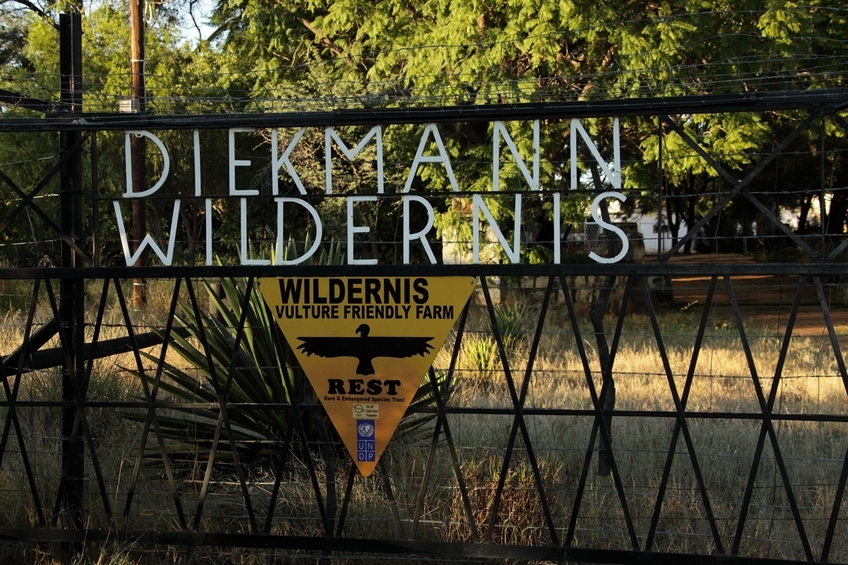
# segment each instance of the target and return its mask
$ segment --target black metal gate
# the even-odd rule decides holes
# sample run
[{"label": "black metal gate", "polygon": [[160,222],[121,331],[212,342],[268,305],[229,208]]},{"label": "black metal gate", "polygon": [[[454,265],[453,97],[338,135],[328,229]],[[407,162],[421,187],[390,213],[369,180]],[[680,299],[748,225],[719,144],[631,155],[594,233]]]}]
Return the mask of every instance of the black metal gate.
[{"label": "black metal gate", "polygon": [[[717,563],[848,562],[848,532],[843,510],[848,464],[848,375],[844,364],[846,266],[844,233],[799,235],[749,185],[779,158],[798,155],[793,142],[825,122],[848,133],[846,92],[814,92],[510,106],[201,117],[81,114],[70,85],[65,114],[34,120],[1,120],[2,134],[56,132],[61,150],[51,169],[30,187],[19,186],[11,174],[0,174],[7,195],[0,233],[34,220],[50,234],[40,233],[39,253],[54,239],[59,265],[47,252],[38,266],[0,268],[5,313],[0,484],[4,494],[0,534],[10,555],[67,544],[76,552],[93,545],[119,551],[214,555],[233,560],[254,556],[285,561],[324,559],[493,560],[617,563]],[[678,136],[723,178],[716,203],[669,248],[638,262],[528,265],[273,265],[139,267],[105,266],[99,257],[117,236],[101,233],[98,218],[117,198],[98,191],[106,157],[97,143],[100,132],[475,122],[636,116],[656,118],[659,137]],[[447,275],[478,276],[478,287],[421,388],[422,392],[372,478],[358,476],[256,294],[256,279],[269,276],[401,277]],[[739,180],[686,133],[681,116],[696,113],[778,111],[797,116],[795,126]],[[679,254],[715,217],[739,201],[756,209],[771,231],[801,253],[790,262],[748,262],[744,255]],[[275,374],[281,390],[261,393],[239,389],[250,372]],[[135,309],[126,296],[133,281],[143,281],[158,307]],[[845,147],[822,149],[797,160],[803,166]],[[821,177],[820,193],[844,190]],[[656,195],[659,211],[670,197],[660,185]],[[262,339],[263,358],[278,365],[256,365]],[[64,73],[73,83],[74,63],[68,60]]]}]

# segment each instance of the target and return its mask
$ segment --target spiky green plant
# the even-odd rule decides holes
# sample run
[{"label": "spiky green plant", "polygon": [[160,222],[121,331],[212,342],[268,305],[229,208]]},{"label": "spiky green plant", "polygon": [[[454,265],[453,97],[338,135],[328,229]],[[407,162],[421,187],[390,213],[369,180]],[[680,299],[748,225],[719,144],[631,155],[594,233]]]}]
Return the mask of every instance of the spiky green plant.
[{"label": "spiky green plant", "polygon": [[[282,352],[274,340],[273,322],[255,285],[249,300],[245,300],[246,285],[233,279],[223,279],[220,283],[223,299],[211,284],[204,282],[204,287],[211,303],[216,306],[217,314],[200,313],[199,319],[195,319],[193,306],[182,301],[174,322],[188,331],[189,337],[173,336],[169,348],[180,361],[176,362],[164,361],[160,391],[184,403],[219,403],[219,395],[229,403],[272,404],[300,404],[307,398],[294,399],[297,369],[290,351],[283,342]],[[254,409],[229,409],[227,413],[240,459],[245,462],[259,462],[273,458],[284,442],[289,426],[295,424],[292,410]],[[192,459],[201,454],[207,454],[212,447],[218,426],[219,409],[176,409],[159,417],[160,426],[169,443],[170,454],[177,459]],[[225,433],[221,433],[221,440],[218,444],[217,461],[232,459],[232,450]],[[302,411],[298,416],[308,436],[315,436],[318,419],[309,417],[308,411]],[[236,332],[244,308],[246,317],[243,337],[236,351]],[[157,356],[143,354],[152,363],[160,363]],[[153,375],[147,372],[148,385],[153,386]]]},{"label": "spiky green plant", "polygon": [[[264,404],[270,408],[229,409],[227,413],[239,461],[248,464],[262,464],[275,460],[281,453],[288,437],[305,439],[307,443],[338,442],[334,429],[322,409],[316,409],[318,398],[308,386],[294,354],[278,328],[255,284],[246,300],[247,285],[245,281],[222,279],[218,290],[206,281],[203,286],[217,315],[202,312],[189,302],[181,301],[174,321],[188,332],[188,338],[172,334],[169,348],[180,361],[163,361],[159,398],[166,394],[185,403],[219,403],[219,395],[229,403]],[[168,443],[169,454],[174,460],[190,462],[208,455],[213,446],[219,425],[219,409],[177,408],[159,417],[159,424]],[[408,413],[397,429],[398,437],[408,436],[420,430],[433,416]],[[422,377],[422,384],[412,402],[411,406],[426,406],[435,402],[435,390],[428,377]],[[216,462],[225,463],[233,460],[233,448],[223,428],[217,445]],[[330,253],[322,255],[320,262],[326,264],[340,262],[339,248],[331,248]],[[437,374],[436,382],[442,396],[449,392],[447,374]],[[237,331],[243,314],[245,318],[243,335],[236,350]],[[160,364],[159,357],[143,354],[152,364]],[[153,387],[154,376],[148,372],[143,377]]]},{"label": "spiky green plant", "polygon": [[498,306],[494,309],[495,319],[505,346],[510,347],[525,336],[527,329],[527,323],[525,315],[525,308],[523,304],[514,303],[512,304],[503,304]]}]

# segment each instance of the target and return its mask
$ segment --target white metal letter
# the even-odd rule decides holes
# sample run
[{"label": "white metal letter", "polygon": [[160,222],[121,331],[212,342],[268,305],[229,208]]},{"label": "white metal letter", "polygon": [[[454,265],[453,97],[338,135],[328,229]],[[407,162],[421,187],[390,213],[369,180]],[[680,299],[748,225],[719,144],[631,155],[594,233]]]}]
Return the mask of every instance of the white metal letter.
[{"label": "white metal letter", "polygon": [[[139,198],[148,196],[156,192],[164,183],[168,176],[170,166],[169,155],[162,141],[155,135],[146,131],[128,131],[125,135],[125,159],[126,187],[125,198]],[[152,140],[159,150],[162,156],[163,162],[163,168],[161,176],[154,186],[148,189],[136,192],[132,182],[132,157],[130,135],[142,136]]]},{"label": "white metal letter", "polygon": [[[403,196],[403,264],[409,264],[410,246],[410,242],[415,239],[420,240],[431,263],[436,265],[437,261],[426,238],[426,235],[434,225],[435,218],[432,206],[426,199],[420,196],[412,195]],[[419,231],[413,234],[410,233],[410,202],[414,202],[422,204],[427,211],[428,217],[426,226]]]},{"label": "white metal letter", "polygon": [[206,260],[205,264],[208,266],[212,265],[213,258],[212,247],[212,218],[213,214],[212,199],[206,197],[205,202],[205,224],[206,246]]},{"label": "white metal letter", "polygon": [[515,194],[514,223],[514,241],[511,249],[506,239],[484,201],[481,195],[474,193],[472,203],[473,227],[473,240],[472,244],[473,258],[473,263],[479,263],[479,233],[480,229],[479,222],[479,212],[482,212],[501,245],[512,263],[520,263],[520,240],[521,224],[522,194]]},{"label": "white metal letter", "polygon": [[116,220],[122,247],[127,266],[134,266],[137,260],[148,246],[149,246],[162,262],[164,266],[170,266],[172,263],[178,226],[180,205],[180,200],[176,199],[174,203],[168,248],[167,252],[163,252],[162,250],[149,234],[145,234],[135,253],[131,253],[128,239],[120,207],[119,202],[113,200],[113,205],[116,215]]},{"label": "white metal letter", "polygon": [[[323,228],[321,220],[315,208],[305,200],[297,198],[287,197],[279,197],[275,199],[278,205],[277,224],[277,240],[276,265],[296,265],[301,263],[312,257],[321,244],[323,232]],[[285,203],[290,203],[299,205],[305,208],[311,215],[316,227],[315,238],[311,247],[301,256],[297,258],[286,260],[283,256],[283,252],[286,246],[284,234],[284,207]]]},{"label": "white metal letter", "polygon": [[353,160],[356,156],[372,138],[375,138],[376,148],[377,172],[378,178],[377,183],[377,192],[381,194],[384,192],[383,158],[382,147],[382,129],[379,125],[372,128],[366,135],[353,149],[349,149],[346,145],[331,127],[325,128],[325,180],[326,194],[332,194],[332,141],[334,140],[342,153],[348,160]]},{"label": "white metal letter", "polygon": [[572,119],[570,130],[571,184],[571,189],[575,191],[578,187],[577,156],[577,135],[579,131],[580,136],[588,146],[592,155],[609,181],[613,188],[617,189],[621,189],[621,172],[619,126],[619,120],[615,117],[613,127],[614,127],[613,136],[613,163],[611,169],[600,154],[597,148],[578,119]]},{"label": "white metal letter", "polygon": [[249,259],[249,243],[247,225],[247,198],[240,198],[241,242],[241,250],[240,257],[242,265],[270,265],[270,259]]},{"label": "white metal letter", "polygon": [[[410,191],[416,173],[420,163],[442,163],[444,166],[453,191],[458,192],[459,188],[452,169],[449,157],[442,141],[441,137],[435,124],[428,124],[423,133],[407,179],[403,189],[404,194]],[[428,139],[432,135],[436,143],[439,155],[423,155]]]},{"label": "white metal letter", "polygon": [[377,264],[377,259],[354,259],[354,235],[358,233],[366,233],[370,232],[370,227],[364,226],[354,226],[354,216],[353,218],[354,204],[358,202],[378,201],[376,196],[351,196],[346,198],[347,208],[347,240],[348,262],[349,265],[358,264],[362,265],[367,264]]},{"label": "white metal letter", "polygon": [[244,196],[254,196],[259,194],[258,189],[236,189],[236,167],[243,166],[251,166],[251,160],[235,159],[235,132],[251,132],[255,130],[248,128],[230,128],[228,134],[228,146],[229,190],[231,196],[239,195]]},{"label": "white metal letter", "polygon": [[201,158],[199,134],[199,130],[193,130],[193,143],[194,165],[195,196],[201,196]]},{"label": "white metal letter", "polygon": [[599,206],[602,199],[609,198],[615,198],[623,203],[627,197],[621,193],[613,191],[609,191],[600,194],[594,199],[591,205],[591,214],[596,223],[603,229],[608,229],[614,232],[621,240],[622,247],[618,254],[610,258],[605,258],[598,255],[594,252],[590,252],[589,257],[599,263],[607,264],[616,263],[622,259],[627,253],[629,249],[629,240],[625,232],[618,227],[603,220],[600,213]]},{"label": "white metal letter", "polygon": [[553,219],[554,239],[553,243],[554,247],[554,264],[560,264],[561,260],[561,194],[558,192],[554,192],[553,205]]},{"label": "white metal letter", "polygon": [[278,143],[277,128],[271,129],[271,141],[272,163],[271,173],[272,183],[272,195],[279,195],[279,169],[284,165],[292,178],[300,194],[307,194],[300,178],[289,159],[294,149],[306,130],[303,126],[295,134],[283,154],[278,156]]},{"label": "white metal letter", "polygon": [[500,155],[500,138],[502,135],[508,147],[531,190],[540,190],[540,166],[539,162],[540,148],[539,120],[534,120],[533,146],[534,150],[533,159],[533,171],[532,176],[527,168],[504,124],[500,121],[494,121],[493,142],[493,191],[499,191]]}]

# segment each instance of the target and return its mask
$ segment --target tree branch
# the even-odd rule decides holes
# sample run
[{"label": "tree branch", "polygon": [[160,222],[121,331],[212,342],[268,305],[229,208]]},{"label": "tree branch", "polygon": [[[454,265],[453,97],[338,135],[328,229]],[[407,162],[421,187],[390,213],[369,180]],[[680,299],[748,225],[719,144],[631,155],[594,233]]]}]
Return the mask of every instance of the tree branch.
[{"label": "tree branch", "polygon": [[0,5],[11,4],[18,4],[31,11],[47,22],[53,27],[58,30],[58,23],[46,11],[29,0],[0,0]]}]

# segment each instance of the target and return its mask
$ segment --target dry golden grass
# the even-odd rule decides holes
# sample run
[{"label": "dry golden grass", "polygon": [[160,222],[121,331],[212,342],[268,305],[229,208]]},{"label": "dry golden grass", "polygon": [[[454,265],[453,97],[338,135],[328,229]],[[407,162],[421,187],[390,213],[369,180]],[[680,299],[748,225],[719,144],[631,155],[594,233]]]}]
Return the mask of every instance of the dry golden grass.
[{"label": "dry golden grass", "polygon": [[[697,459],[709,492],[725,551],[731,548],[761,426],[761,418],[737,419],[732,415],[761,414],[754,374],[766,400],[771,392],[783,336],[747,327],[752,362],[748,363],[735,325],[716,320],[709,325],[696,363],[687,399],[688,425]],[[637,536],[643,544],[655,507],[657,494],[676,419],[648,415],[648,411],[674,412],[674,397],[651,326],[645,316],[628,316],[613,366],[617,410],[642,412],[646,414],[613,417],[611,433],[614,452]],[[820,551],[846,446],[844,424],[830,422],[778,421],[774,425],[778,443],[814,554]],[[533,414],[524,417],[557,526],[564,531],[574,504],[574,494],[583,465],[594,419],[590,416]],[[826,414],[844,416],[848,407],[845,387],[828,339],[793,336],[774,397],[774,414]],[[593,407],[575,335],[567,318],[553,315],[544,328],[538,355],[532,367],[524,408],[589,410]],[[804,559],[771,443],[767,438],[739,551],[744,555]],[[715,549],[687,447],[679,438],[654,546],[654,550],[708,553]],[[471,317],[458,368],[461,372],[453,401],[460,406],[512,407],[510,392],[485,314]],[[586,547],[630,547],[621,507],[611,476],[596,476],[593,460],[575,534],[575,544]],[[661,334],[676,392],[682,395],[692,360],[698,318],[674,311],[660,316]],[[454,439],[476,453],[502,453],[515,419],[509,416],[455,417]],[[528,492],[537,493],[519,434],[517,460],[510,469],[524,465],[525,482],[504,492],[503,524],[522,524],[508,508],[525,506]],[[506,357],[518,391],[525,376],[532,331],[512,342]],[[602,388],[596,340],[587,322],[580,330],[596,392]],[[482,498],[490,502],[499,467],[493,468]],[[526,532],[525,543],[534,543],[539,529]],[[540,512],[528,509],[537,526],[543,526]],[[697,417],[697,412],[708,416],[725,412],[725,417]],[[487,482],[475,476],[475,483],[482,488]],[[831,559],[846,549],[832,549]],[[439,361],[447,365],[448,357],[445,351]],[[606,327],[614,328],[615,319],[609,319]]]},{"label": "dry golden grass", "polygon": [[[410,537],[419,496],[423,496],[422,512],[415,526],[415,539],[471,541],[473,527],[479,538],[502,544],[551,544],[529,451],[519,432],[505,478],[500,506],[489,531],[508,439],[515,423],[510,391],[484,310],[471,312],[449,407],[506,408],[505,414],[449,414],[448,422],[472,513],[469,521],[446,441],[439,442],[428,482],[424,483],[430,444],[428,439],[396,438],[384,458],[398,519],[393,514],[379,469],[370,479],[357,478],[346,517],[345,535],[372,538]],[[524,409],[538,410],[524,418],[558,541],[562,542],[568,530],[584,465],[590,466],[572,542],[576,547],[630,549],[630,542],[617,489],[611,476],[597,476],[597,443],[585,462],[593,424],[592,403],[576,337],[564,312],[552,309],[544,325],[540,349],[530,372]],[[763,419],[731,416],[761,413],[753,374],[768,399],[783,336],[754,327],[747,328],[753,363],[748,362],[733,322],[711,319],[694,371],[687,402],[687,424],[726,552],[732,545]],[[613,417],[611,432],[613,452],[639,545],[645,544],[676,419],[647,413],[675,411],[672,390],[647,316],[633,315],[627,317],[613,367],[617,410],[631,412]],[[160,466],[144,465],[132,512],[125,518],[122,514],[141,436],[141,425],[101,408],[88,410],[116,522],[110,524],[102,512],[95,481],[88,481],[86,503],[93,509],[86,519],[92,528],[179,529],[172,497]],[[777,421],[773,427],[816,559],[820,551],[848,441],[842,422]],[[774,413],[846,415],[846,389],[826,335],[793,337],[774,398]],[[772,447],[767,436],[739,552],[741,556],[804,559]],[[653,551],[711,553],[716,549],[693,470],[692,458],[681,436],[676,448]],[[51,510],[60,471],[60,408],[20,408],[18,412],[43,504]],[[271,532],[292,535],[323,535],[317,503],[301,452],[296,452],[282,482]],[[28,527],[36,524],[19,449],[12,436],[0,469],[3,527]],[[699,313],[675,311],[661,314],[659,322],[674,385],[682,395],[692,359]],[[201,527],[219,531],[247,531],[244,505],[238,482],[223,471],[216,471]],[[128,354],[96,361],[88,398],[95,400],[128,400],[142,397],[142,386],[124,370],[135,365],[134,356]],[[523,387],[536,315],[529,306],[507,337],[507,359],[517,392]],[[61,400],[61,383],[57,369],[25,374],[19,400]],[[194,513],[206,463],[199,460],[194,468],[178,470],[178,486],[190,521]],[[262,524],[276,474],[274,469],[254,469],[250,477],[250,495]],[[160,328],[167,314],[168,290],[159,290],[150,310],[131,313],[133,326],[140,332]],[[597,343],[585,316],[580,317],[580,335],[596,391],[601,388]],[[327,477],[322,463],[317,470],[322,497],[326,500],[328,481],[333,482],[340,507],[350,462],[340,455],[335,476]],[[0,330],[0,341],[9,344],[20,342],[25,316],[19,311],[6,316]],[[114,302],[107,310],[101,339],[126,336],[126,322]],[[848,531],[840,521],[830,558],[848,554]],[[248,564],[261,557],[236,549],[225,559]],[[436,369],[445,370],[451,358],[447,347],[437,356]],[[41,305],[35,322],[44,323],[51,313]],[[578,411],[555,414],[544,410]]]}]

